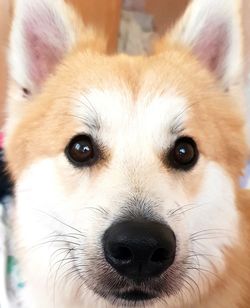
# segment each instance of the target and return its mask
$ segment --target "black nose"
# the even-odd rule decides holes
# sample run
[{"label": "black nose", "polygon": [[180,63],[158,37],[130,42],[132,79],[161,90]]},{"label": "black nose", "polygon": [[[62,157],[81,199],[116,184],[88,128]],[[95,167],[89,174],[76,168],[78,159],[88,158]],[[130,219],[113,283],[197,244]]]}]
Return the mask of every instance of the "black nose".
[{"label": "black nose", "polygon": [[124,221],[113,225],[108,229],[106,231],[103,238],[104,253],[107,261],[115,270],[123,276],[127,277],[136,281],[140,281],[160,275],[173,264],[175,258],[176,246],[176,240],[175,235],[171,229],[166,225],[158,222],[142,221]]}]

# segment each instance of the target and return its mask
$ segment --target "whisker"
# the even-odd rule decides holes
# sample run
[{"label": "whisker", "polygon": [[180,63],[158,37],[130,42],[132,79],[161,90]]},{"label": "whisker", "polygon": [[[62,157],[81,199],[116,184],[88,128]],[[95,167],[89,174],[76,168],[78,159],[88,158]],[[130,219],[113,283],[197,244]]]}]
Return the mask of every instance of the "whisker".
[{"label": "whisker", "polygon": [[211,275],[222,282],[223,282],[223,279],[221,278],[215,273],[205,268],[198,267],[192,266],[194,267],[188,267],[188,269],[195,270],[202,272],[207,273]]},{"label": "whisker", "polygon": [[79,246],[80,244],[75,242],[64,240],[51,240],[43,242],[37,244],[30,247],[32,249],[39,248],[39,247],[47,244],[58,243],[65,243]]},{"label": "whisker", "polygon": [[[195,287],[198,293],[199,302],[201,302],[201,292],[199,286],[195,280],[193,278],[186,274],[185,276],[186,277],[182,279],[192,288],[190,289],[194,292],[191,292],[191,296],[193,297],[193,293],[195,294],[196,292],[194,288]],[[192,285],[193,283],[194,287]],[[185,279],[187,278],[188,280]],[[190,282],[187,281],[189,280]]]},{"label": "whisker", "polygon": [[62,233],[56,232],[58,233],[52,232],[56,234],[54,234],[47,236],[46,239],[53,238],[61,237],[63,238],[67,237],[76,239],[78,240],[79,238],[84,237],[85,239],[86,235],[77,233]]},{"label": "whisker", "polygon": [[100,117],[96,109],[93,104],[88,98],[85,93],[81,92],[81,94],[84,98],[84,100],[81,100],[75,97],[65,96],[59,97],[56,99],[65,99],[76,102],[83,106],[89,114],[89,117],[86,116],[86,117],[87,118],[72,114],[62,114],[65,116],[71,116],[83,120],[86,125],[91,129],[100,130],[101,124],[100,126],[101,120],[100,122]]},{"label": "whisker", "polygon": [[54,279],[53,293],[54,305],[56,308],[56,282],[58,273],[64,261],[64,259],[67,258],[68,254],[69,255],[71,251],[69,248],[69,251],[65,254],[65,258],[63,259],[62,258],[61,262],[58,267],[55,274]]},{"label": "whisker", "polygon": [[109,212],[105,209],[102,207],[84,207],[79,209],[76,211],[81,211],[90,210],[94,211],[106,216],[109,215]]},{"label": "whisker", "polygon": [[53,219],[67,227],[75,231],[80,234],[82,234],[82,232],[78,229],[64,222],[58,218],[44,211],[38,209],[34,209],[34,208],[32,209],[43,214]]},{"label": "whisker", "polygon": [[179,215],[181,215],[187,212],[195,209],[199,209],[201,206],[201,204],[195,204],[193,203],[181,205],[177,202],[174,203],[179,207],[176,209],[171,210],[168,212],[168,216],[171,217],[173,217]]}]

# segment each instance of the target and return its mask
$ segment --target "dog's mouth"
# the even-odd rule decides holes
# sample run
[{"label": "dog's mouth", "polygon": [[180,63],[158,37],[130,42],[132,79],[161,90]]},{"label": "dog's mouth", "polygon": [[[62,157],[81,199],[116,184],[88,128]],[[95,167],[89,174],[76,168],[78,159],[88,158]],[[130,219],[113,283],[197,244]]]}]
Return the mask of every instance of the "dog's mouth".
[{"label": "dog's mouth", "polygon": [[135,290],[137,289],[129,291],[120,293],[115,293],[114,296],[118,299],[124,300],[130,302],[139,302],[143,301],[143,302],[155,299],[156,297],[155,295],[139,290]]},{"label": "dog's mouth", "polygon": [[166,271],[162,276],[140,281],[135,281],[121,276],[114,271],[100,258],[100,262],[97,258],[96,266],[91,266],[88,272],[88,279],[86,279],[86,286],[90,289],[97,295],[111,303],[116,304],[122,307],[151,307],[156,302],[177,294],[182,287],[183,283],[182,277],[185,276],[185,268],[177,262],[172,266],[171,271]]}]

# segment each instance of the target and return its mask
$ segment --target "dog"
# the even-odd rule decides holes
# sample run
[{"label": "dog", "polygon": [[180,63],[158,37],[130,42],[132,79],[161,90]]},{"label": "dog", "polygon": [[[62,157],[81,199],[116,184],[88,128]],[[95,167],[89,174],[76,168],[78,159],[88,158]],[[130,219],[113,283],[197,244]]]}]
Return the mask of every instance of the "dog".
[{"label": "dog", "polygon": [[7,120],[5,131],[5,146],[8,169],[15,184],[15,208],[13,220],[17,256],[20,263],[22,276],[26,282],[26,307],[31,308],[143,307],[197,308],[204,307],[247,308],[250,302],[250,270],[249,229],[250,223],[249,192],[239,189],[239,179],[247,161],[247,152],[241,90],[244,66],[242,55],[244,50],[240,15],[241,1],[193,0],[177,24],[156,43],[152,53],[146,56],[106,55],[106,41],[104,36],[82,22],[72,8],[61,0],[18,0],[10,36],[9,59],[9,82]]}]

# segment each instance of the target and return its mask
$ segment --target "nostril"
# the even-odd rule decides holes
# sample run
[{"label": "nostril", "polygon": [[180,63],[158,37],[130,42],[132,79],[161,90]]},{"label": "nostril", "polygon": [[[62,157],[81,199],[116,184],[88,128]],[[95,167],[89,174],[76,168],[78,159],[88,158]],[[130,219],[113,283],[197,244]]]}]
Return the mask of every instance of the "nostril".
[{"label": "nostril", "polygon": [[169,261],[169,254],[167,250],[163,248],[159,248],[157,249],[156,249],[152,255],[150,260],[153,262],[158,263],[163,263],[167,261],[168,259]]},{"label": "nostril", "polygon": [[125,263],[131,262],[133,258],[133,254],[131,250],[127,247],[123,246],[114,246],[113,248],[112,246],[111,253],[112,257],[118,261]]},{"label": "nostril", "polygon": [[105,231],[102,241],[103,243],[104,256],[109,265],[122,276],[137,281],[154,277],[158,277],[163,273],[174,263],[176,252],[176,240],[174,232],[167,225],[156,222],[135,220],[131,221],[122,221],[114,224]]}]

